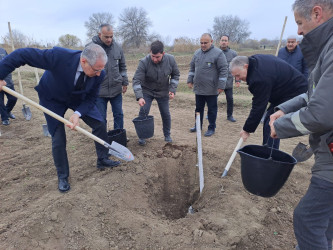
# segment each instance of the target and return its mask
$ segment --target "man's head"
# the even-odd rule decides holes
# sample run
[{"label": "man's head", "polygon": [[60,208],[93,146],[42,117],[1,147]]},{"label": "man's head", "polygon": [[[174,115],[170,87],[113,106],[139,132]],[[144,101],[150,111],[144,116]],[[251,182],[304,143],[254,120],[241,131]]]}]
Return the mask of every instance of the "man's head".
[{"label": "man's head", "polygon": [[249,64],[249,60],[247,56],[235,56],[230,63],[230,66],[229,66],[231,74],[234,76],[236,81],[243,80],[241,81],[246,81],[248,68]]},{"label": "man's head", "polygon": [[101,26],[100,24],[98,35],[100,39],[105,45],[110,46],[112,42],[113,38],[113,29],[111,25],[107,24],[102,24]]},{"label": "man's head", "polygon": [[162,42],[158,40],[152,43],[150,47],[150,52],[151,60],[156,64],[160,63],[162,61],[164,53],[164,46]]},{"label": "man's head", "polygon": [[200,39],[200,43],[202,51],[206,51],[209,50],[212,45],[213,41],[212,37],[209,33],[206,33],[202,34],[202,35]]},{"label": "man's head", "polygon": [[92,77],[97,76],[95,75],[99,76],[104,67],[107,62],[107,56],[104,49],[100,46],[96,44],[92,43],[84,48],[83,52],[81,54],[80,61],[82,68],[87,76]]},{"label": "man's head", "polygon": [[297,40],[296,36],[292,35],[288,37],[287,40],[287,46],[286,46],[288,51],[290,52],[294,51],[298,43],[297,44]]},{"label": "man's head", "polygon": [[221,36],[219,44],[220,44],[220,48],[224,50],[227,49],[228,45],[229,47],[229,37],[230,36],[224,35],[222,36]]},{"label": "man's head", "polygon": [[296,23],[298,27],[298,35],[305,35],[312,30],[328,20],[333,16],[333,0],[296,0],[292,6],[294,13]]}]

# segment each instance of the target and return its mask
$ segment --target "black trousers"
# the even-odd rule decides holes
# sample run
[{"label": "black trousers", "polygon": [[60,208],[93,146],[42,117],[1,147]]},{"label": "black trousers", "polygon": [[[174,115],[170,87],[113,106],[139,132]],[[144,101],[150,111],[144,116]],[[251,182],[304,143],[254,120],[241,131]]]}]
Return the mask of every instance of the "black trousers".
[{"label": "black trousers", "polygon": [[217,113],[218,109],[217,102],[218,95],[195,95],[196,107],[195,112],[200,112],[200,116],[201,128],[203,123],[204,108],[206,103],[207,103],[208,110],[207,115],[208,113],[208,118],[209,124],[208,129],[210,130],[214,130],[215,132],[216,124]]},{"label": "black trousers", "polygon": [[231,117],[233,114],[233,88],[229,88],[231,89],[225,89],[224,92],[226,96],[227,106],[227,117]]},{"label": "black trousers", "polygon": [[[63,123],[59,123],[53,136],[52,137],[52,151],[54,162],[57,172],[58,178],[68,178],[69,174],[69,166],[66,148],[66,138],[65,127]],[[106,142],[108,138],[105,125],[103,122],[97,120],[87,116],[80,117],[86,124],[92,128],[92,134],[100,138]],[[95,142],[95,146],[98,159],[108,158],[108,149],[99,143]],[[83,144],[79,146],[84,146]]]}]

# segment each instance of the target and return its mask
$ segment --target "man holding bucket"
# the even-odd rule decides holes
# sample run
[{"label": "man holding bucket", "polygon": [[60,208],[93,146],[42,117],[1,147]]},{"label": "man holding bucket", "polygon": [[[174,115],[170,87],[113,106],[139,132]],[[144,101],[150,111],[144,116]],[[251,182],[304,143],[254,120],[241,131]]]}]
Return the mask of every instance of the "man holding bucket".
[{"label": "man holding bucket", "polygon": [[[170,135],[171,125],[171,118],[169,110],[169,100],[174,98],[179,81],[180,73],[176,62],[174,56],[171,55],[164,52],[164,46],[162,42],[157,40],[152,43],[150,49],[150,54],[140,60],[138,67],[133,78],[133,89],[136,96],[136,99],[141,107],[140,109],[139,116],[143,118],[148,116],[151,106],[153,100],[156,99],[159,108],[163,123],[164,140],[171,143],[172,139]],[[144,145],[147,143],[143,138],[139,138],[139,145]]]},{"label": "man holding bucket", "polygon": [[333,116],[332,108],[333,104],[333,29],[333,0],[296,0],[293,5],[293,9],[296,23],[298,26],[298,34],[305,36],[300,45],[303,55],[311,73],[308,80],[308,93],[296,97],[289,101],[278,106],[279,111],[270,116],[271,136],[275,138],[289,138],[309,134],[309,140],[311,148],[315,155],[315,162],[312,168],[312,177],[308,190],[295,209],[294,214],[294,230],[298,245],[296,249],[332,249],[333,231]]}]

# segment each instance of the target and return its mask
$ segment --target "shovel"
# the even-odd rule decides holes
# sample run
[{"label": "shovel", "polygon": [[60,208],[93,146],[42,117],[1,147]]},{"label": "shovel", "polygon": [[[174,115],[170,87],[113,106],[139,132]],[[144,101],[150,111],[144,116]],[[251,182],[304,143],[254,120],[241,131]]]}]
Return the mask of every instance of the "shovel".
[{"label": "shovel", "polygon": [[226,176],[236,156],[238,150],[241,146],[243,142],[243,138],[241,137],[238,142],[238,143],[235,148],[229,160],[221,177],[221,178]]},{"label": "shovel", "polygon": [[[23,107],[22,111],[25,118],[25,119],[29,121],[30,120],[32,115],[29,107],[23,102]],[[8,27],[10,35],[12,47],[12,51],[14,51],[15,50],[14,45],[14,43],[11,29],[10,22],[8,22]],[[18,74],[19,86],[21,94],[23,95],[23,89],[22,85],[21,78],[20,70],[18,68],[17,70]]]},{"label": "shovel", "polygon": [[309,159],[313,154],[313,152],[311,148],[304,144],[300,142],[299,142],[292,152],[292,156],[299,162],[303,162]]},{"label": "shovel", "polygon": [[[109,154],[110,154],[116,157],[125,161],[130,161],[134,160],[134,157],[130,150],[118,143],[114,141],[113,141],[111,145],[94,135],[82,128],[76,125],[75,130],[76,130],[81,133],[84,134],[97,142],[101,144],[105,147],[109,149]],[[43,111],[43,112],[60,121],[66,125],[72,125],[72,123],[60,116],[48,109],[27,98],[24,96],[12,90],[7,87],[3,86],[2,89],[3,90],[8,93],[16,97],[25,101],[35,107]]]}]

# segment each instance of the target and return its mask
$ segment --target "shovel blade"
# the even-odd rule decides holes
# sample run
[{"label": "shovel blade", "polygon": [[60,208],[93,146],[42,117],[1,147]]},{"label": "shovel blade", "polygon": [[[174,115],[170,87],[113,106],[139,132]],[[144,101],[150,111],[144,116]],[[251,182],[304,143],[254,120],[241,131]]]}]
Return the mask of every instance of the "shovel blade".
[{"label": "shovel blade", "polygon": [[313,154],[313,152],[311,148],[304,144],[300,142],[299,142],[297,146],[294,149],[292,153],[292,155],[297,161],[298,162],[303,162],[309,159]]},{"label": "shovel blade", "polygon": [[134,157],[130,150],[122,145],[114,141],[113,141],[109,148],[109,154],[110,154],[116,157],[125,161],[130,161],[134,160]]},{"label": "shovel blade", "polygon": [[22,112],[26,120],[29,120],[27,121],[31,120],[32,115],[29,107],[24,105],[23,104]]},{"label": "shovel blade", "polygon": [[47,124],[42,124],[43,130],[43,132],[44,136],[51,137],[51,134],[49,133]]}]

